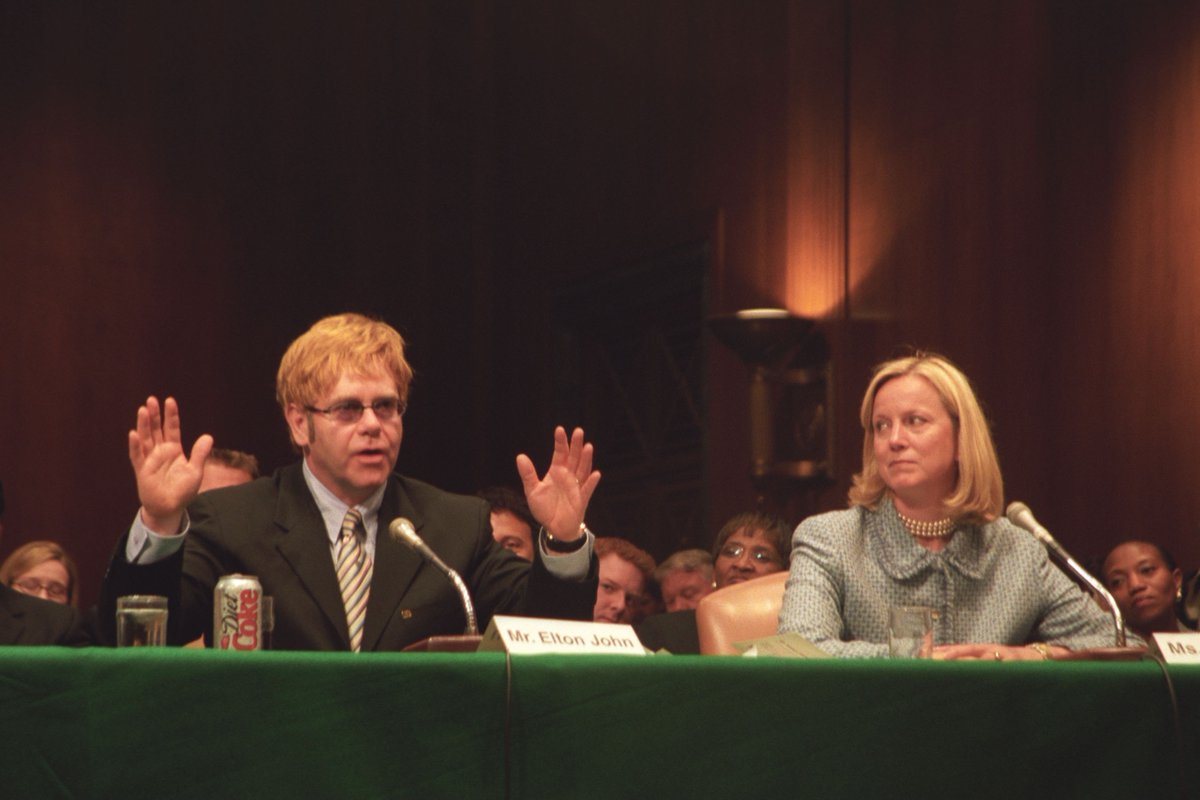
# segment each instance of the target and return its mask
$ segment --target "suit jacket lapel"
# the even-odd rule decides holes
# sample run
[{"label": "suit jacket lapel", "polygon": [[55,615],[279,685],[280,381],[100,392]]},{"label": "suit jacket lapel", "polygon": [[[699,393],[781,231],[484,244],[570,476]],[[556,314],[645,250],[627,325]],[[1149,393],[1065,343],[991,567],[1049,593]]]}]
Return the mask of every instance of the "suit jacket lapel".
[{"label": "suit jacket lapel", "polygon": [[394,476],[389,481],[378,515],[379,526],[376,538],[374,567],[363,633],[363,650],[375,650],[384,631],[398,609],[422,562],[421,557],[389,534],[388,527],[397,516],[408,517],[419,534],[424,523],[404,489],[401,481]]},{"label": "suit jacket lapel", "polygon": [[333,565],[328,535],[322,518],[304,480],[302,471],[298,466],[283,477],[276,509],[275,522],[278,534],[276,547],[338,633],[344,648],[349,649],[349,638],[345,609]]}]

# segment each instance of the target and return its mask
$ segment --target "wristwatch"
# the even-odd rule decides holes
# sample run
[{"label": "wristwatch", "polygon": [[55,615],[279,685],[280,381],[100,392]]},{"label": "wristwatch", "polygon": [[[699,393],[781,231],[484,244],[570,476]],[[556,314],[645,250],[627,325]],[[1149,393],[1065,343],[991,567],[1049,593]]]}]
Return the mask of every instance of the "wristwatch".
[{"label": "wristwatch", "polygon": [[581,536],[574,540],[566,541],[554,537],[544,526],[539,529],[539,537],[546,550],[554,553],[565,554],[578,551],[587,543],[590,532],[585,523],[581,523],[580,528]]}]

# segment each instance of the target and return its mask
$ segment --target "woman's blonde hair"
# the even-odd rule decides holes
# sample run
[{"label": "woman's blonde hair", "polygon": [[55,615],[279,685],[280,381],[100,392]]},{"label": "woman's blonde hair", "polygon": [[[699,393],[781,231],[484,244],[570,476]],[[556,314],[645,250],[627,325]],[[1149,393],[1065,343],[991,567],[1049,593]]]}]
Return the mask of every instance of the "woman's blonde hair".
[{"label": "woman's blonde hair", "polygon": [[3,585],[11,587],[15,581],[31,569],[45,562],[54,560],[62,563],[68,575],[68,601],[71,606],[78,607],[78,572],[75,563],[62,546],[55,542],[42,540],[30,542],[16,549],[0,566],[0,581]]},{"label": "woman's blonde hair", "polygon": [[946,358],[935,353],[919,352],[911,356],[890,360],[877,366],[862,403],[860,417],[864,432],[862,471],[854,476],[849,498],[851,504],[875,509],[887,490],[874,456],[874,400],[884,383],[905,375],[917,375],[928,381],[937,393],[953,423],[957,446],[958,475],[954,491],[943,503],[952,518],[975,522],[986,522],[996,519],[1003,510],[1003,482],[988,423],[967,377]]}]

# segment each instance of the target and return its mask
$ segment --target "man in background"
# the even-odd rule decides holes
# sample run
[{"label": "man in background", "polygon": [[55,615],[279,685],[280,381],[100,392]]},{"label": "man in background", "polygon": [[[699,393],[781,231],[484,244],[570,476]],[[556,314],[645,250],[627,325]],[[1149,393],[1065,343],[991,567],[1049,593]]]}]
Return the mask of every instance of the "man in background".
[{"label": "man in background", "polygon": [[635,617],[638,599],[644,595],[647,581],[651,579],[655,566],[653,557],[627,540],[619,537],[598,537],[595,544],[596,554],[599,561],[599,582],[593,614],[593,621],[632,624],[637,621]]},{"label": "man in background", "polygon": [[489,517],[493,538],[502,546],[528,562],[534,559],[533,534],[536,523],[523,496],[510,488],[502,486],[481,489],[476,495],[489,503],[490,513]]},{"label": "man in background", "polygon": [[258,478],[260,474],[257,458],[250,454],[235,450],[213,447],[205,461],[199,492],[247,483]]},{"label": "man in background", "polygon": [[655,577],[660,586],[664,610],[670,612],[696,608],[701,598],[713,591],[713,558],[708,552],[701,549],[689,549],[676,552],[661,563],[655,571]]}]

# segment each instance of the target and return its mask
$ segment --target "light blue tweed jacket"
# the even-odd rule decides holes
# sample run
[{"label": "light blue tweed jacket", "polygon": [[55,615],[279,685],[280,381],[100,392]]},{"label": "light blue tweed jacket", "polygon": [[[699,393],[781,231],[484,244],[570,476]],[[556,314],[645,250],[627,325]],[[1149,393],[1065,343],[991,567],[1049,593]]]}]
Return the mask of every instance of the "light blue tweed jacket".
[{"label": "light blue tweed jacket", "polygon": [[895,605],[920,605],[935,608],[935,643],[993,643],[1017,645],[1040,641],[1073,648],[1113,646],[1114,634],[1111,618],[1051,562],[1042,544],[1003,518],[982,526],[962,525],[941,553],[933,553],[914,542],[889,499],[885,497],[875,512],[859,506],[806,518],[794,532],[790,572],[780,616],[780,632],[798,632],[831,655],[842,657],[887,657],[888,609]]}]

